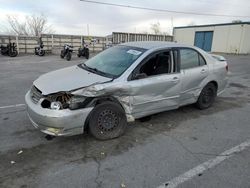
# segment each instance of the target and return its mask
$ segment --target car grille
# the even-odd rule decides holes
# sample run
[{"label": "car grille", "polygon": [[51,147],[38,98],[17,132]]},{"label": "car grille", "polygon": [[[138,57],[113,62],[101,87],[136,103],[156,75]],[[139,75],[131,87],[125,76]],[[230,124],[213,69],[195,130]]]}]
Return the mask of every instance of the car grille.
[{"label": "car grille", "polygon": [[30,93],[31,98],[34,103],[38,103],[38,102],[42,97],[42,92],[39,90],[34,86],[32,86],[31,91],[31,95]]}]

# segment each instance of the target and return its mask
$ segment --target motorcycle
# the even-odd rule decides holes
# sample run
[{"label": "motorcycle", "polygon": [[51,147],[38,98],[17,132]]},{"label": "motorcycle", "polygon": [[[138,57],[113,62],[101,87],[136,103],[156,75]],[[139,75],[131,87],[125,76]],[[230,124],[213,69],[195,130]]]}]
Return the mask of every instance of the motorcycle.
[{"label": "motorcycle", "polygon": [[7,55],[11,57],[16,57],[18,54],[16,47],[16,44],[14,43],[10,43],[8,44],[7,45],[7,46],[0,45],[2,46],[0,46],[1,54],[3,55]]},{"label": "motorcycle", "polygon": [[82,44],[83,47],[78,49],[78,53],[77,56],[79,57],[83,56],[84,58],[84,55],[86,59],[89,59],[89,48],[88,44],[85,43],[83,39],[83,43],[82,41],[83,45]]},{"label": "motorcycle", "polygon": [[65,44],[63,48],[63,50],[61,50],[60,58],[61,57],[62,58],[66,57],[66,60],[69,61],[71,60],[71,58],[73,50],[73,46],[66,44]]},{"label": "motorcycle", "polygon": [[40,40],[39,44],[40,42],[39,47],[35,47],[35,55],[42,56],[46,55],[45,54],[45,50],[43,50],[43,48],[44,46],[42,41],[40,37],[39,42]]}]

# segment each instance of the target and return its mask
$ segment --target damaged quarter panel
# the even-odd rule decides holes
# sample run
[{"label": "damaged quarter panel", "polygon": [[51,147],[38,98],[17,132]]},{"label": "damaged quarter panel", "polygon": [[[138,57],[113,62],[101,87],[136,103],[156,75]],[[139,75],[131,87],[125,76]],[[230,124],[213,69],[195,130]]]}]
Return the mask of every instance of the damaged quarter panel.
[{"label": "damaged quarter panel", "polygon": [[129,85],[123,82],[115,81],[117,82],[111,82],[100,84],[98,84],[84,88],[80,89],[71,93],[74,95],[96,98],[98,99],[106,97],[112,97],[116,99],[122,106],[126,114],[128,122],[129,121],[133,121],[134,119],[131,115],[132,110],[131,106],[132,100],[132,93],[137,89],[133,88]]}]

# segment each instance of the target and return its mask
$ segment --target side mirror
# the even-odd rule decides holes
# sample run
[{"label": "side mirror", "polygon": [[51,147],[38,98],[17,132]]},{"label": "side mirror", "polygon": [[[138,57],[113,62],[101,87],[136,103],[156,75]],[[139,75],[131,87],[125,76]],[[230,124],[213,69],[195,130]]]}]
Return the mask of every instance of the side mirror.
[{"label": "side mirror", "polygon": [[147,74],[143,73],[139,73],[135,75],[133,79],[134,80],[145,78],[147,77]]}]

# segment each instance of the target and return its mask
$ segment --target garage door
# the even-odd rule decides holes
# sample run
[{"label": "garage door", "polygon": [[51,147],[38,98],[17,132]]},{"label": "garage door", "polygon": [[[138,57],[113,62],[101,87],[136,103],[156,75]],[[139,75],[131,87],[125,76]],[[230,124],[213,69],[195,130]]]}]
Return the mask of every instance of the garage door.
[{"label": "garage door", "polygon": [[212,43],[213,35],[213,31],[203,31],[201,32],[195,32],[195,43],[194,45],[206,51],[211,51]]}]

